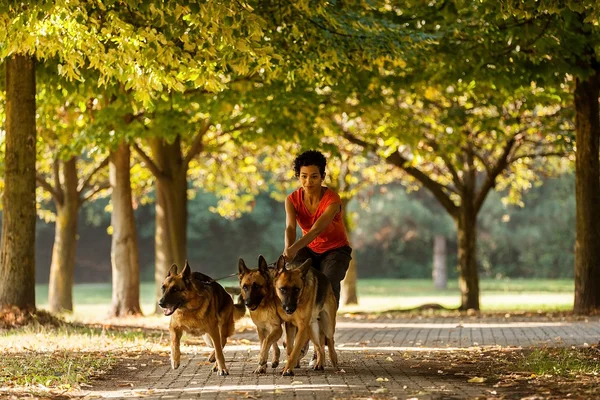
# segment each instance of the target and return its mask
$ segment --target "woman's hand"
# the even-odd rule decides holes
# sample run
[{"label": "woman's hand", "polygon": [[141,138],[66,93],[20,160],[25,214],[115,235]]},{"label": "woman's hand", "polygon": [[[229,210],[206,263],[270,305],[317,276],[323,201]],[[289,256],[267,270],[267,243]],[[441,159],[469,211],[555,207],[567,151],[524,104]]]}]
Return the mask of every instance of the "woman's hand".
[{"label": "woman's hand", "polygon": [[297,251],[293,249],[293,246],[290,246],[284,250],[283,255],[286,261],[287,262],[291,262],[296,257]]}]

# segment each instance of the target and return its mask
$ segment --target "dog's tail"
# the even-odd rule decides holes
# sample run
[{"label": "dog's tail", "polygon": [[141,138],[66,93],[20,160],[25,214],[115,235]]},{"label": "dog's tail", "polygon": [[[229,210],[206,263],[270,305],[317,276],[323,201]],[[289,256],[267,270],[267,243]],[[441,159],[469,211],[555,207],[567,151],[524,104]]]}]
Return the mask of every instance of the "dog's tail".
[{"label": "dog's tail", "polygon": [[240,319],[245,316],[246,312],[246,308],[243,297],[242,298],[241,294],[237,296],[237,301],[238,302],[234,303],[234,310],[233,314],[234,322],[239,320]]}]

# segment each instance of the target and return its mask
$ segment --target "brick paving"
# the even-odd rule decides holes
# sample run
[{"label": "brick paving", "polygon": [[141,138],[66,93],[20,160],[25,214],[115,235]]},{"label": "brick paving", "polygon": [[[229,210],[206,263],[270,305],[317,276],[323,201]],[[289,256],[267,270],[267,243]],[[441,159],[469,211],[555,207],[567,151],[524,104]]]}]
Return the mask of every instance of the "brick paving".
[{"label": "brick paving", "polygon": [[[126,374],[109,374],[104,381],[97,382],[85,398],[91,398],[204,399],[270,398],[318,399],[370,398],[407,399],[512,398],[508,388],[495,388],[489,383],[467,383],[468,377],[461,374],[447,374],[439,370],[428,373],[415,369],[415,361],[402,356],[411,352],[455,351],[477,348],[567,346],[584,346],[598,343],[600,336],[600,318],[596,317],[585,321],[567,321],[547,320],[541,317],[525,318],[480,318],[468,317],[405,319],[350,319],[339,316],[336,334],[336,346],[342,372],[334,372],[328,363],[325,372],[315,371],[307,367],[308,357],[303,360],[294,377],[281,377],[281,366],[262,375],[253,374],[258,355],[257,335],[252,331],[236,334],[225,348],[225,358],[231,375],[222,377],[211,371],[211,366],[206,360],[208,349],[201,346],[182,346],[182,362],[179,370],[171,370],[167,356],[149,355],[135,361],[136,369]],[[282,357],[285,361],[285,352],[282,348]]]}]

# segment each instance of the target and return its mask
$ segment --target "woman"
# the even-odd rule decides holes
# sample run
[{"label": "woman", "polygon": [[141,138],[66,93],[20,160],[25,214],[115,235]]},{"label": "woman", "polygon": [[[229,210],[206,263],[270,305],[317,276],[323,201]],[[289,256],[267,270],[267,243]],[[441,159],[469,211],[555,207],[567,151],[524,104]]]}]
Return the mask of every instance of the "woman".
[{"label": "woman", "polygon": [[[351,252],[342,216],[342,204],[339,195],[330,189],[322,185],[325,177],[326,158],[319,151],[309,150],[297,156],[293,163],[295,175],[299,180],[301,187],[287,197],[285,203],[286,214],[285,247],[283,254],[287,262],[301,263],[308,258],[312,259],[313,267],[325,274],[330,281],[339,307],[340,291],[340,283],[344,278],[351,259]],[[303,234],[301,238],[296,240],[296,224],[299,224]]]}]

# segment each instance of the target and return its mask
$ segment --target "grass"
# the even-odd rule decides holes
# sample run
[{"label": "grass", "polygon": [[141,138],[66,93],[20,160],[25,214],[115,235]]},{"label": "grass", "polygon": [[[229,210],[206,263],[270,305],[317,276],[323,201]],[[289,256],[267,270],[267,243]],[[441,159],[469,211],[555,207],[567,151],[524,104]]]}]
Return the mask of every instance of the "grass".
[{"label": "grass", "polygon": [[[515,280],[503,279],[501,280],[481,280],[480,285],[481,295],[480,299],[482,311],[566,311],[572,309],[574,285],[572,280],[531,280],[521,279]],[[408,309],[429,303],[437,303],[448,308],[457,308],[460,304],[460,293],[456,280],[450,281],[446,290],[435,290],[431,280],[375,279],[363,279],[358,281],[359,305],[341,306],[340,312],[378,312],[394,309]],[[73,320],[89,321],[90,317],[107,314],[111,301],[111,283],[76,284],[73,291],[74,305]],[[153,313],[155,307],[154,284],[149,281],[141,284],[140,300],[144,314],[148,315]],[[43,309],[47,306],[48,285],[36,285],[37,306]],[[238,282],[233,280],[219,282],[225,286],[237,286]]]},{"label": "grass", "polygon": [[572,376],[572,375],[589,374],[597,375],[600,374],[600,353],[597,348],[572,349],[565,348],[555,349],[536,349],[523,357],[517,364],[518,369],[535,373],[537,375]]},{"label": "grass", "polygon": [[135,357],[141,353],[158,352],[164,354],[167,350],[166,338],[162,333],[134,328],[121,328],[109,326],[96,327],[77,324],[61,323],[58,327],[35,323],[8,330],[0,330],[0,352],[4,355],[0,359],[0,398],[4,392],[12,394],[19,393],[36,394],[44,398],[84,387],[92,378],[103,374],[123,358]]}]

